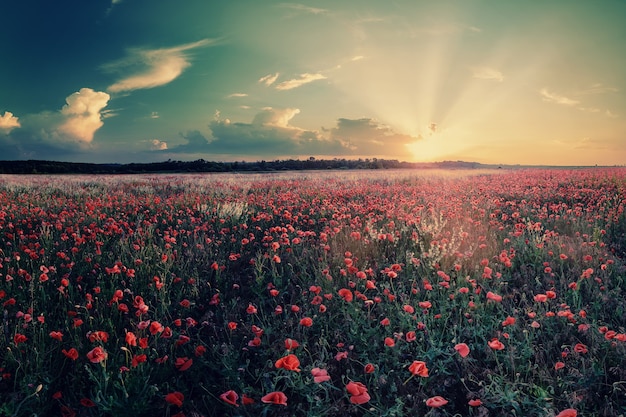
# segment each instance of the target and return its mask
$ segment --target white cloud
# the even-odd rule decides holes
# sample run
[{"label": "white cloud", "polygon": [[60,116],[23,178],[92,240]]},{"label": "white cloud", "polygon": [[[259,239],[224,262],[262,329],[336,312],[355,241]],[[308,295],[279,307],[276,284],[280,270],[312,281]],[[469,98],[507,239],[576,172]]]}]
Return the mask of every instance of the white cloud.
[{"label": "white cloud", "polygon": [[575,94],[580,95],[590,95],[619,92],[618,88],[603,85],[602,83],[595,83],[590,86],[581,90],[580,90]]},{"label": "white cloud", "polygon": [[18,117],[14,116],[12,112],[5,111],[4,115],[0,117],[0,132],[8,133],[15,128],[21,127]]},{"label": "white cloud", "polygon": [[239,98],[246,97],[249,95],[245,93],[233,93],[229,95],[228,94],[227,98]]},{"label": "white cloud", "polygon": [[473,77],[478,79],[495,80],[501,82],[504,80],[503,74],[498,70],[488,67],[473,67],[472,69]]},{"label": "white cloud", "polygon": [[252,122],[252,125],[268,126],[286,128],[294,128],[289,125],[289,121],[296,115],[300,113],[300,110],[296,108],[275,109],[270,107],[266,107],[259,113],[255,116]]},{"label": "white cloud", "polygon": [[182,74],[183,70],[191,65],[188,56],[185,52],[195,48],[210,45],[212,41],[205,39],[200,41],[169,48],[155,49],[151,50],[133,49],[129,51],[129,56],[123,59],[107,65],[103,68],[110,70],[119,70],[131,66],[141,66],[143,68],[135,74],[122,79],[109,87],[108,91],[115,93],[143,89],[158,87],[169,83],[174,80]]},{"label": "white cloud", "polygon": [[154,139],[150,141],[150,149],[153,150],[166,150],[168,149],[168,145],[167,142],[158,140],[159,139]]},{"label": "white cloud", "polygon": [[267,76],[262,77],[257,81],[260,83],[262,83],[268,86],[272,85],[278,78],[280,73],[276,72],[278,73],[271,74],[265,75]]},{"label": "white cloud", "polygon": [[616,114],[607,109],[605,112],[605,115],[610,118],[617,118],[620,116]]},{"label": "white cloud", "polygon": [[155,112],[151,112],[150,118],[152,119],[156,119],[160,118],[160,116],[158,112],[154,111]]},{"label": "white cloud", "polygon": [[288,3],[284,3],[280,5],[281,7],[290,9],[296,11],[312,14],[323,14],[328,12],[328,9],[316,8],[299,4]]},{"label": "white cloud", "polygon": [[572,106],[581,103],[577,100],[576,100],[550,92],[544,87],[540,92],[542,96],[544,101],[563,105]]},{"label": "white cloud", "polygon": [[327,77],[319,73],[315,74],[305,73],[301,74],[299,78],[296,78],[282,82],[276,86],[276,89],[281,90],[288,90],[300,87],[300,86],[319,80],[326,79]]},{"label": "white cloud", "polygon": [[59,126],[57,130],[80,142],[85,143],[90,143],[93,139],[94,134],[103,124],[101,116],[102,109],[107,106],[110,95],[104,92],[97,92],[89,88],[82,88],[77,92],[72,94],[66,98],[66,105],[62,108],[61,113],[65,117],[65,121]]}]

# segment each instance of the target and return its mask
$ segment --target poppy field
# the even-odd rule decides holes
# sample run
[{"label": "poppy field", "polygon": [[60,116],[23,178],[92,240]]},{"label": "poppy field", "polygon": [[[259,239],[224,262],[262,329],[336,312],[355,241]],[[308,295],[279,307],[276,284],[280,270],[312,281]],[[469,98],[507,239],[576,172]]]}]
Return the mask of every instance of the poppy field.
[{"label": "poppy field", "polygon": [[469,416],[625,416],[626,410],[626,169],[530,170],[422,174],[414,171],[116,176],[0,176],[0,416]]}]

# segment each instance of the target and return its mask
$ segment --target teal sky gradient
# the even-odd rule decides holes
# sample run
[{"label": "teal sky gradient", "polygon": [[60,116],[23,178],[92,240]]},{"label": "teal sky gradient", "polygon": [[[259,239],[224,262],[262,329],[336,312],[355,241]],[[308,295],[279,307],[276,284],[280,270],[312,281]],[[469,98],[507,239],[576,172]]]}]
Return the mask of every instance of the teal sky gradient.
[{"label": "teal sky gradient", "polygon": [[571,165],[620,165],[626,163],[626,24],[626,2],[617,0],[521,2],[487,1],[377,1],[373,0],[319,1],[185,0],[69,0],[61,2],[26,0],[3,5],[0,21],[0,159],[47,159],[90,162],[149,162],[169,159],[246,160],[297,158],[389,158],[410,161],[462,160],[489,163]]}]

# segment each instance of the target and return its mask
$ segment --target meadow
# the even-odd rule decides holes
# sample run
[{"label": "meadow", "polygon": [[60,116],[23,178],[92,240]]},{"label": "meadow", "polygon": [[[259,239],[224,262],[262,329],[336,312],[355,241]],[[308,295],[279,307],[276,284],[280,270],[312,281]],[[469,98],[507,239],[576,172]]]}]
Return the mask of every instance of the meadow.
[{"label": "meadow", "polygon": [[0,416],[480,416],[625,416],[626,410],[626,168],[577,170],[405,171],[117,176],[0,176]]}]

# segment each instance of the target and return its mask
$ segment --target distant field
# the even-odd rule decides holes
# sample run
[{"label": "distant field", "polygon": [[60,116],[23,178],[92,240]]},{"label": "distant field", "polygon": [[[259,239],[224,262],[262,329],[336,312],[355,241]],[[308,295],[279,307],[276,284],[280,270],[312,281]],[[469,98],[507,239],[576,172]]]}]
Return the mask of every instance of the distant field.
[{"label": "distant field", "polygon": [[573,170],[329,171],[252,174],[197,174],[118,176],[0,176],[0,301],[3,305],[0,340],[0,415],[125,416],[422,416],[616,416],[626,414],[626,168]]}]

